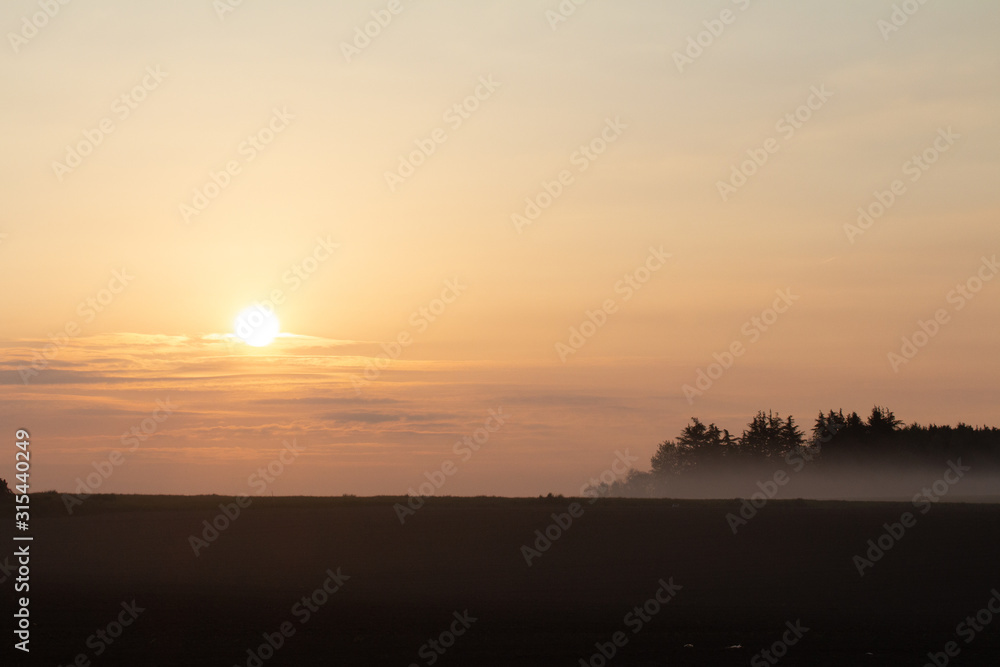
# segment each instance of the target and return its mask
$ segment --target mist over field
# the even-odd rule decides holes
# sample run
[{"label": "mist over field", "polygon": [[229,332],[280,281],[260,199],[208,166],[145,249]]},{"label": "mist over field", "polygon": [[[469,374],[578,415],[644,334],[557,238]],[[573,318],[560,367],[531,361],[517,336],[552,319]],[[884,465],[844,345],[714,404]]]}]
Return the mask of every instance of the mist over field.
[{"label": "mist over field", "polygon": [[957,484],[942,484],[943,474],[951,469],[946,463],[939,466],[926,465],[917,466],[902,464],[897,468],[873,469],[867,466],[847,464],[833,464],[820,470],[805,468],[796,473],[793,465],[777,467],[755,466],[742,470],[714,471],[693,477],[651,481],[647,484],[613,490],[609,495],[637,498],[669,498],[702,499],[745,498],[762,493],[770,499],[865,500],[911,502],[923,508],[938,502],[1000,502],[1000,470],[973,470],[964,474]]},{"label": "mist over field", "polygon": [[752,498],[757,505],[775,498],[788,499],[909,501],[924,514],[937,502],[997,502],[1000,498],[1000,429],[993,427],[951,426],[904,424],[890,409],[875,405],[866,419],[856,412],[820,411],[808,435],[792,415],[758,411],[739,435],[693,417],[676,438],[661,442],[652,457],[648,471],[636,466],[624,472],[611,467],[587,487],[588,495],[613,495],[638,498]]}]

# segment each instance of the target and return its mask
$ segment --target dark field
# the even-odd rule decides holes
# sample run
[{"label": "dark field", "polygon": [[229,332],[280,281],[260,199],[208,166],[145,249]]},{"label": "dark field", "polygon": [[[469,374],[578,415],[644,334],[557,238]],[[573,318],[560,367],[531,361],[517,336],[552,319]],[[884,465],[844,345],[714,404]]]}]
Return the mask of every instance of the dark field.
[{"label": "dark field", "polygon": [[[922,665],[953,640],[961,651],[949,664],[1000,665],[1000,615],[967,643],[955,630],[960,622],[984,608],[1000,582],[1000,505],[938,504],[923,515],[910,504],[771,501],[734,536],[724,517],[738,509],[738,501],[514,499],[432,499],[402,526],[392,508],[397,498],[258,498],[196,558],[188,540],[232,498],[212,497],[94,496],[69,517],[57,495],[32,496],[31,612],[33,624],[30,661],[17,656],[5,664],[70,665],[80,653],[95,665],[412,665],[536,665],[579,665],[621,630],[626,641],[608,665],[750,665],[756,653],[781,639],[787,621],[810,628],[778,663],[784,665]],[[852,560],[906,511],[916,514],[916,524],[861,578]],[[528,568],[519,549],[573,502],[580,502],[584,513]],[[304,621],[302,596],[311,596],[338,567],[349,579]],[[673,599],[643,621],[625,617],[671,580],[682,587]],[[476,621],[442,655],[423,645],[443,632],[465,611]],[[143,611],[110,645],[90,637],[113,622],[132,599]],[[247,655],[286,622],[295,632],[262,664]],[[10,610],[13,595],[10,576],[2,588]],[[14,544],[4,521],[3,545]]]}]

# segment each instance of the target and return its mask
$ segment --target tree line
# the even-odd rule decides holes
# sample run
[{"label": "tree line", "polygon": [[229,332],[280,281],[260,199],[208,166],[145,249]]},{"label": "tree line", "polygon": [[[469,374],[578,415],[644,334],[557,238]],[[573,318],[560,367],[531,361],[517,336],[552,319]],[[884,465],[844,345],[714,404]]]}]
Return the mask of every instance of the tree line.
[{"label": "tree line", "polygon": [[792,415],[783,418],[779,413],[758,411],[739,436],[694,416],[676,438],[666,440],[659,444],[650,461],[650,472],[630,471],[627,478],[601,490],[613,493],[679,476],[688,478],[719,471],[744,469],[752,466],[784,462],[798,466],[802,460],[819,470],[847,465],[876,468],[936,465],[961,457],[964,464],[979,468],[1000,468],[1000,429],[986,426],[976,427],[960,423],[956,426],[921,425],[916,423],[905,425],[889,409],[876,405],[865,420],[856,412],[845,414],[843,410],[819,412],[808,436]]}]

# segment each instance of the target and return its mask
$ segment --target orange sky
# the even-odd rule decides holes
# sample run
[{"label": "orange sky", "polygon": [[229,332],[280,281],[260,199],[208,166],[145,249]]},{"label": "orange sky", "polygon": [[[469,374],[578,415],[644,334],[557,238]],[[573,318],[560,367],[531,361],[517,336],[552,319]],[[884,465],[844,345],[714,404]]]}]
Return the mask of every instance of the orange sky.
[{"label": "orange sky", "polygon": [[[738,432],[757,408],[791,412],[808,425],[818,409],[890,406],[904,421],[997,423],[998,236],[998,5],[969,1],[924,4],[904,22],[888,2],[587,3],[561,21],[556,0],[517,3],[402,2],[386,15],[388,3],[245,3],[219,15],[211,3],[73,2],[43,20],[37,3],[11,0],[0,12],[8,47],[0,58],[1,155],[0,268],[6,315],[0,323],[0,423],[33,432],[35,489],[70,490],[117,450],[125,452],[101,491],[245,493],[249,477],[294,439],[303,452],[267,489],[277,494],[405,493],[450,459],[459,463],[441,494],[576,492],[627,448],[644,468],[657,442],[675,435],[693,414]],[[265,348],[251,348],[234,336],[234,320],[244,307],[272,300],[284,335]],[[454,445],[483,426],[493,409],[510,416],[464,461]],[[133,450],[121,437],[145,422],[156,429]],[[385,349],[396,357],[374,370]]]}]

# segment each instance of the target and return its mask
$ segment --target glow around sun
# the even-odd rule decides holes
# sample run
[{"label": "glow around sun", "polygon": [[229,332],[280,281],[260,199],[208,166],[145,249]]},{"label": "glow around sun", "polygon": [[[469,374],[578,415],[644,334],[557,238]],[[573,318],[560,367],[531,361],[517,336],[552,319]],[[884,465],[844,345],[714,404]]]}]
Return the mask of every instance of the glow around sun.
[{"label": "glow around sun", "polygon": [[254,347],[263,347],[271,343],[280,333],[280,322],[273,311],[259,305],[254,305],[241,312],[235,322],[235,333],[241,340]]}]

